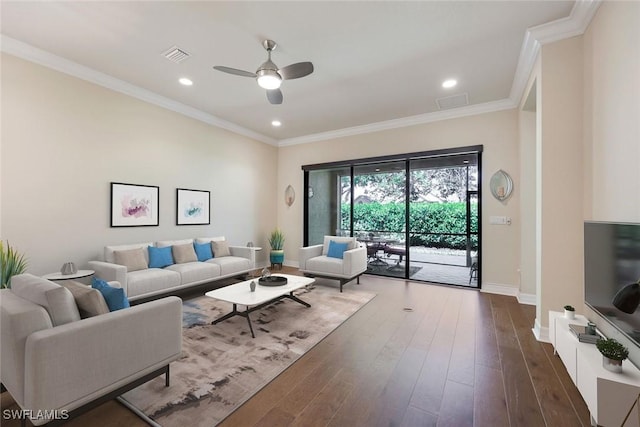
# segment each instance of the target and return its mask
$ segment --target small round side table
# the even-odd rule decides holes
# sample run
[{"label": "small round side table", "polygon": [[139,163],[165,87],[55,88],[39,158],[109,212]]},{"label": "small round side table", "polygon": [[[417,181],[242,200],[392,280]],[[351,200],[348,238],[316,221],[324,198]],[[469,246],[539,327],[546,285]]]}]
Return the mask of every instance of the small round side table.
[{"label": "small round side table", "polygon": [[93,270],[79,270],[75,273],[67,274],[63,274],[59,272],[46,274],[47,275],[42,276],[43,278],[54,281],[62,280],[66,280],[77,279],[91,276],[96,272]]}]

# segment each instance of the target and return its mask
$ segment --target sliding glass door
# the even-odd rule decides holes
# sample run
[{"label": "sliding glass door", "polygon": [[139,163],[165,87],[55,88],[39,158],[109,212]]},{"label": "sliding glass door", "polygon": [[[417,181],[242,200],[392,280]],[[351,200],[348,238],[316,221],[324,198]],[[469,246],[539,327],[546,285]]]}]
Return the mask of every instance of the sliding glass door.
[{"label": "sliding glass door", "polygon": [[411,154],[381,158],[353,160],[339,164],[312,165],[304,166],[307,195],[305,203],[305,244],[322,244],[324,235],[354,236],[367,248],[368,260],[367,273],[422,281],[478,287],[480,282],[480,193],[479,188],[481,147],[469,147],[463,149]]}]

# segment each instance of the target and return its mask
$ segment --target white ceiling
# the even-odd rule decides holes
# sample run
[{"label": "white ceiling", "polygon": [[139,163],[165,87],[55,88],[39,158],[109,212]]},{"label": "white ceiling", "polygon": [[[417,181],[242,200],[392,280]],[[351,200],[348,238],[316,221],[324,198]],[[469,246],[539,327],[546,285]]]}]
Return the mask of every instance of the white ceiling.
[{"label": "white ceiling", "polygon": [[[369,127],[392,120],[401,123],[407,118],[438,116],[437,98],[466,93],[471,107],[459,107],[460,112],[472,111],[473,106],[513,106],[513,93],[522,53],[527,45],[527,29],[571,16],[574,1],[445,1],[269,2],[265,1],[203,2],[166,1],[146,2],[1,1],[2,51],[16,54],[182,112],[268,142],[302,142],[354,127]],[[308,77],[283,82],[284,104],[272,106],[254,80],[212,70],[218,64],[254,72],[267,56],[260,42],[267,37],[279,43],[272,59],[280,67],[297,62],[312,61],[316,70]],[[192,54],[186,61],[176,65],[160,55],[174,45]],[[454,89],[442,89],[441,82],[450,77],[460,82]],[[183,76],[194,80],[194,86],[184,87],[176,81]],[[279,129],[270,125],[274,118],[284,123]]]}]

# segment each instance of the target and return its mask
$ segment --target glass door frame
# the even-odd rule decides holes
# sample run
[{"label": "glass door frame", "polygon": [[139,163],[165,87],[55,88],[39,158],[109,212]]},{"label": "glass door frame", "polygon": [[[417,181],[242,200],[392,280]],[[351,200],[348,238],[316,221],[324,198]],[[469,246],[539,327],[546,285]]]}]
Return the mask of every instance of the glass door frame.
[{"label": "glass door frame", "polygon": [[[477,280],[478,286],[473,289],[481,289],[482,279],[482,197],[482,159],[483,145],[469,146],[383,156],[331,162],[319,164],[303,165],[301,168],[304,174],[303,223],[303,246],[309,246],[309,172],[316,170],[349,168],[351,189],[350,194],[349,236],[353,237],[354,233],[354,167],[365,164],[398,161],[405,161],[405,195],[408,196],[410,189],[410,161],[418,158],[452,156],[466,154],[477,154],[478,179],[477,190],[467,191],[467,240],[470,239],[471,230],[470,211],[470,198],[472,194],[477,195],[478,205],[477,211],[478,231],[478,251],[477,255],[478,261]],[[405,211],[405,239],[406,245],[405,280],[409,280],[410,262],[410,211],[408,207],[409,202],[408,197],[404,199],[407,204]],[[465,285],[448,284],[453,286],[470,287]],[[470,240],[466,243],[470,246]]]}]

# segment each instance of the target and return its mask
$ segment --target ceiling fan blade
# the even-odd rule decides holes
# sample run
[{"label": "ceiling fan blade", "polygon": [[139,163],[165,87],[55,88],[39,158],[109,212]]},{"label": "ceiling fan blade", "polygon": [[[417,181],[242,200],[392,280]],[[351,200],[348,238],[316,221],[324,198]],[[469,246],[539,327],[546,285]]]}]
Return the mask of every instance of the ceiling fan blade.
[{"label": "ceiling fan blade", "polygon": [[279,89],[275,89],[271,90],[266,90],[268,101],[272,104],[282,104],[283,100],[283,96],[281,90]]},{"label": "ceiling fan blade", "polygon": [[231,74],[240,76],[256,78],[258,76],[254,73],[224,66],[214,66],[213,68],[219,71],[220,71]]},{"label": "ceiling fan blade", "polygon": [[310,62],[301,62],[286,66],[278,70],[278,72],[282,77],[285,80],[300,78],[311,74],[314,70],[313,64]]}]

